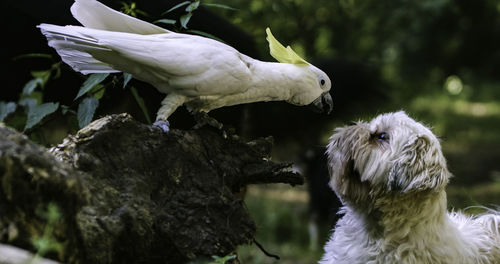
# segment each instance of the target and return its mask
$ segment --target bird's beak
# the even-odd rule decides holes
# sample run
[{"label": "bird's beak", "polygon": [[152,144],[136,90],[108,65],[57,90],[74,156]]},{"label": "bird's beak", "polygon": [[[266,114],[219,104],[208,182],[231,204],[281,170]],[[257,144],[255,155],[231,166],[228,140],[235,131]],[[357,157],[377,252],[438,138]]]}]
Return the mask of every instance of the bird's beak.
[{"label": "bird's beak", "polygon": [[318,112],[324,112],[328,114],[332,111],[333,107],[333,101],[331,95],[328,93],[330,92],[326,92],[312,102],[311,105],[314,106],[315,110]]}]

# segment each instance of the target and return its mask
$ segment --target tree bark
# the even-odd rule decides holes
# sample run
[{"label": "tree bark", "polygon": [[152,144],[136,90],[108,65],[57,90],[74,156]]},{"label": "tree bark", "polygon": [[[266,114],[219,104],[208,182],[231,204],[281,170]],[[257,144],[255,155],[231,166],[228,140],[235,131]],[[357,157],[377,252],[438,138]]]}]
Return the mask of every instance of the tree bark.
[{"label": "tree bark", "polygon": [[[24,136],[8,128],[0,127],[0,242],[10,244],[36,252],[33,241],[49,237],[49,241],[63,247],[46,251],[46,256],[67,263],[182,263],[202,257],[224,256],[234,251],[238,245],[250,243],[254,236],[256,228],[241,199],[236,194],[248,184],[275,183],[303,184],[303,178],[290,170],[291,164],[275,163],[269,160],[272,143],[272,138],[263,138],[250,142],[244,142],[236,136],[223,137],[221,132],[209,127],[187,131],[175,130],[165,133],[159,129],[136,122],[127,114],[108,116],[95,121],[74,136],[69,136],[59,145],[48,151],[30,141]],[[56,204],[62,215],[55,220],[48,215],[48,204]],[[46,235],[48,226],[52,232]]]}]

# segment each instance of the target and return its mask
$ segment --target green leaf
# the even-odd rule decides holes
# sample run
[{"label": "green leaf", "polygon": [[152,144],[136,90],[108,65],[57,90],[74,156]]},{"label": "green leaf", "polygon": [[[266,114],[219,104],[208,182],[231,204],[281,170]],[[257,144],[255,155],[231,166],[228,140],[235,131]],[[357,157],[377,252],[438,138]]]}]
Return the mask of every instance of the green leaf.
[{"label": "green leaf", "polygon": [[35,90],[29,96],[23,95],[21,95],[21,98],[31,98],[36,100],[36,105],[43,103],[43,93],[44,92]]},{"label": "green leaf", "polygon": [[202,3],[203,6],[219,8],[223,9],[232,10],[238,10],[238,9],[225,5],[221,4],[211,3]]},{"label": "green leaf", "polygon": [[[132,9],[136,6],[135,5],[133,2],[130,6],[128,3],[121,1],[122,6],[121,11],[122,12],[128,15],[130,15],[134,17],[135,17],[134,10]],[[132,6],[133,5],[135,6]]]},{"label": "green leaf", "polygon": [[56,72],[55,73],[55,75],[54,73],[52,79],[56,79],[60,77],[61,75],[61,66],[60,68],[61,63],[59,62],[57,63],[56,63],[51,66],[51,70]]},{"label": "green leaf", "polygon": [[29,54],[24,54],[14,57],[13,60],[16,60],[28,58],[39,58],[52,59],[52,55],[48,54],[38,53],[27,53]]},{"label": "green leaf", "polygon": [[41,83],[40,84],[41,88],[44,88],[44,86],[47,82],[49,79],[51,75],[51,70],[48,70],[44,71],[32,71],[31,74],[35,79],[41,79]]},{"label": "green leaf", "polygon": [[94,87],[90,92],[92,95],[94,97],[99,100],[103,97],[106,90],[105,86],[103,84],[99,84],[95,86]]},{"label": "green leaf", "polygon": [[188,30],[185,32],[191,33],[202,36],[210,38],[216,40],[220,42],[225,43],[223,40],[213,35],[212,34],[197,30]]},{"label": "green leaf", "polygon": [[192,13],[188,13],[180,17],[180,22],[182,27],[187,29],[187,25],[192,16]]},{"label": "green leaf", "polygon": [[23,88],[22,93],[26,95],[30,95],[38,85],[42,85],[43,81],[41,78],[35,78],[26,83],[24,87]]},{"label": "green leaf", "polygon": [[197,1],[193,2],[189,5],[188,6],[185,10],[186,12],[190,12],[190,13],[197,9],[199,7],[200,3],[200,1]]},{"label": "green leaf", "polygon": [[43,256],[49,252],[62,253],[64,249],[64,245],[58,241],[55,235],[55,229],[60,225],[60,221],[63,215],[56,203],[50,202],[45,210],[45,208],[38,207],[35,211],[36,214],[46,220],[46,224],[44,225],[42,235],[38,234],[33,234],[30,239],[32,244],[37,250],[35,257],[35,259],[38,257]]},{"label": "green leaf", "polygon": [[123,88],[124,90],[131,79],[132,79],[132,75],[128,73],[125,73],[124,71],[123,76]]},{"label": "green leaf", "polygon": [[46,116],[54,112],[58,109],[59,103],[54,103],[50,102],[52,103],[45,103],[40,105],[28,107],[28,112],[27,121],[24,130],[30,129],[31,128],[37,124]]},{"label": "green leaf", "polygon": [[64,115],[71,110],[69,106],[65,105],[61,105],[61,111],[63,115]]},{"label": "green leaf", "polygon": [[27,97],[29,98],[24,98],[19,100],[18,104],[22,106],[26,109],[26,113],[28,113],[29,112],[31,108],[35,107],[38,103],[36,99],[35,98],[31,98]]},{"label": "green leaf", "polygon": [[[70,113],[72,115],[76,116],[77,114],[78,113],[74,110],[70,108],[72,107],[65,105],[60,105],[62,114],[65,115],[68,113]],[[75,119],[74,126],[75,128],[77,124],[76,123],[76,117]]]},{"label": "green leaf", "polygon": [[191,3],[190,1],[185,1],[183,2],[178,4],[166,11],[167,12],[162,13],[162,15],[166,14],[170,12],[183,6],[187,5]]},{"label": "green leaf", "polygon": [[94,73],[96,74],[91,74],[83,84],[74,100],[78,99],[80,97],[85,94],[89,91],[96,85],[102,82],[109,74],[110,73]]},{"label": "green leaf", "polygon": [[160,19],[153,22],[153,23],[157,24],[159,23],[168,24],[172,25],[176,23],[176,20],[168,19]]},{"label": "green leaf", "polygon": [[0,102],[0,122],[2,122],[7,116],[15,111],[17,107],[16,103],[12,102],[8,102],[8,103],[1,101]]},{"label": "green leaf", "polygon": [[[31,242],[33,246],[37,249],[37,255],[42,256],[48,253],[49,252],[62,252],[64,248],[63,244],[59,242],[54,238],[52,234],[44,234],[44,236],[31,238]],[[48,228],[49,227],[45,227],[45,233]]]},{"label": "green leaf", "polygon": [[47,206],[47,211],[45,216],[48,222],[53,223],[57,222],[62,216],[62,214],[59,208],[56,203],[52,202],[50,202]]},{"label": "green leaf", "polygon": [[47,253],[50,250],[52,241],[46,238],[42,237],[34,239],[32,239],[32,243],[39,253],[43,255]]},{"label": "green leaf", "polygon": [[132,93],[143,113],[147,121],[147,122],[151,124],[151,119],[150,119],[148,111],[143,99],[138,93],[135,87],[131,86],[130,88]]},{"label": "green leaf", "polygon": [[235,255],[229,255],[224,257],[212,256],[212,259],[215,261],[208,263],[211,264],[224,264],[229,261],[235,259],[236,259],[237,256]]},{"label": "green leaf", "polygon": [[144,17],[149,17],[149,14],[144,11],[143,11],[139,9],[135,9],[135,13]]},{"label": "green leaf", "polygon": [[77,112],[77,116],[79,127],[82,128],[89,124],[92,120],[96,110],[99,104],[99,100],[97,98],[93,97],[87,97],[80,103]]}]

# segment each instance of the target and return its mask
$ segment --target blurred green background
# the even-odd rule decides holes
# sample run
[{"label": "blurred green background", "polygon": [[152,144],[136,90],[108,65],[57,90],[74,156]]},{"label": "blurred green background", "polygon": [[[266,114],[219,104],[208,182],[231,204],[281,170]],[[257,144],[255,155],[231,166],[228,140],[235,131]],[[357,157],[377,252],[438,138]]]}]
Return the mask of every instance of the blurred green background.
[{"label": "blurred green background", "polygon": [[[334,112],[329,116],[322,116],[301,108],[282,103],[259,103],[215,110],[211,114],[223,123],[233,125],[244,138],[272,135],[275,139],[273,159],[279,161],[296,161],[298,169],[309,179],[326,176],[305,167],[316,166],[303,158],[312,150],[325,145],[334,128],[353,120],[367,120],[383,112],[403,110],[432,128],[436,135],[442,139],[442,146],[449,163],[449,169],[455,175],[448,189],[450,208],[460,209],[475,205],[492,206],[500,202],[500,0],[318,0],[314,1],[298,0],[271,1],[267,0],[203,0],[202,3],[224,4],[236,9],[199,7],[188,27],[215,35],[244,53],[263,60],[274,61],[268,52],[264,29],[269,26],[277,39],[329,74],[333,84],[331,93],[334,100]],[[270,186],[249,186],[246,195],[247,205],[258,227],[257,240],[270,252],[282,256],[280,263],[316,263],[322,254],[322,246],[330,233],[331,221],[319,221],[317,225],[318,235],[314,239],[308,187]],[[43,69],[60,60],[56,55],[52,61],[12,59],[22,54],[39,52],[55,54],[34,27],[40,22],[69,24],[69,2],[58,8],[54,1],[47,1],[47,16],[37,16],[44,8],[34,5],[22,5],[24,0],[16,1],[8,0],[4,19],[19,22],[15,25],[7,20],[9,35],[33,35],[33,39],[9,43],[10,47],[2,55],[8,78],[2,92],[0,101],[16,100],[21,88],[30,78],[30,71]],[[42,93],[44,100],[55,100],[70,105],[84,78],[63,66],[61,78],[51,81]],[[140,120],[144,120],[143,113],[130,94],[118,88],[109,89],[101,100],[97,115],[127,111]],[[64,126],[71,122],[59,114],[58,118],[33,131],[31,136],[47,145],[56,144],[68,133],[74,133],[77,128]],[[264,255],[255,245],[240,247],[239,252],[241,263],[279,263]],[[147,84],[136,83],[139,93],[144,99],[151,115],[156,111],[162,96]],[[151,21],[158,19],[166,8],[150,8],[156,3],[166,3],[171,6],[182,1],[142,1],[137,1],[137,8],[145,10],[149,15],[141,18]],[[170,118],[174,127],[185,128],[192,126],[192,118],[180,109]],[[118,10],[123,5],[118,1],[104,1]],[[176,19],[182,13],[171,13],[165,18]],[[207,20],[206,13],[213,15]]]},{"label": "blurred green background", "polygon": [[[285,1],[261,1],[240,0],[224,2],[240,10],[220,12],[222,16],[254,36],[261,54],[267,54],[267,49],[262,29],[269,25],[280,41],[289,44],[309,61],[323,61],[327,59],[344,62],[367,69],[370,75],[349,76],[349,78],[367,78],[371,83],[360,82],[369,87],[349,86],[350,92],[338,91],[343,88],[336,85],[336,80],[343,76],[331,75],[334,102],[337,107],[327,125],[321,127],[318,144],[325,144],[333,128],[351,120],[368,119],[382,112],[402,110],[431,127],[442,140],[443,149],[454,177],[448,189],[450,208],[460,209],[475,205],[491,206],[500,203],[500,44],[500,1],[492,0],[469,1],[465,0],[410,0],[402,1],[382,0],[360,1],[356,0],[320,1],[291,0]],[[269,250],[282,256],[280,263],[316,263],[322,254],[321,248],[329,234],[329,227],[322,224],[316,246],[309,233],[311,218],[308,213],[308,195],[307,188],[268,187],[252,187],[247,195],[247,204],[259,227],[257,237]],[[247,247],[243,252],[243,263],[276,263],[256,252],[255,247]],[[289,150],[296,144],[292,143],[275,146],[276,158],[287,160],[296,158],[297,153]],[[348,103],[338,102],[338,94],[349,94],[344,98]]]}]

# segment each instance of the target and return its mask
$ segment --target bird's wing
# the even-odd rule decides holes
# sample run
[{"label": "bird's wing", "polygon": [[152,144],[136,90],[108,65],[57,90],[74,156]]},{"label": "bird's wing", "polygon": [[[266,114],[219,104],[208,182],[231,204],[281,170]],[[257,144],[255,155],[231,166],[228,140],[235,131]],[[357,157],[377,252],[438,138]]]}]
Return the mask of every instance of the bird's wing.
[{"label": "bird's wing", "polygon": [[160,27],[117,11],[110,8],[95,0],[76,0],[71,8],[71,12],[76,19],[84,26],[90,28],[112,31],[133,33],[146,35],[153,34],[168,33],[169,31]]},{"label": "bird's wing", "polygon": [[144,80],[153,84],[161,91],[168,92],[175,90],[179,93],[189,96],[228,94],[238,93],[246,90],[251,82],[252,75],[249,67],[242,59],[242,54],[233,48],[217,41],[193,35],[171,33],[162,35],[141,36],[137,35],[131,36],[121,35],[115,38],[111,38],[104,36],[99,39],[99,43],[113,50],[114,54],[107,58],[95,57],[101,61],[111,61],[117,54],[127,62],[115,65],[117,69],[131,73],[140,80],[143,75],[148,77]]},{"label": "bird's wing", "polygon": [[37,26],[46,37],[47,37],[48,45],[56,49],[57,52],[65,63],[69,65],[75,70],[84,74],[95,73],[108,73],[119,72],[119,70],[113,68],[108,64],[98,60],[91,55],[91,52],[111,52],[111,50],[98,44],[97,40],[80,33],[76,28],[84,28],[77,26],[60,26],[48,24],[41,24]]},{"label": "bird's wing", "polygon": [[182,34],[172,32],[167,34],[143,35],[129,33],[105,31],[77,26],[60,26],[41,24],[40,28],[49,41],[49,45],[57,50],[65,62],[72,66],[75,70],[85,73],[102,72],[103,68],[109,71],[121,71],[130,73],[136,78],[150,83],[163,92],[168,93],[173,91],[188,96],[230,94],[245,91],[251,83],[252,75],[249,68],[243,59],[244,56],[233,48],[215,40],[192,35]]}]

